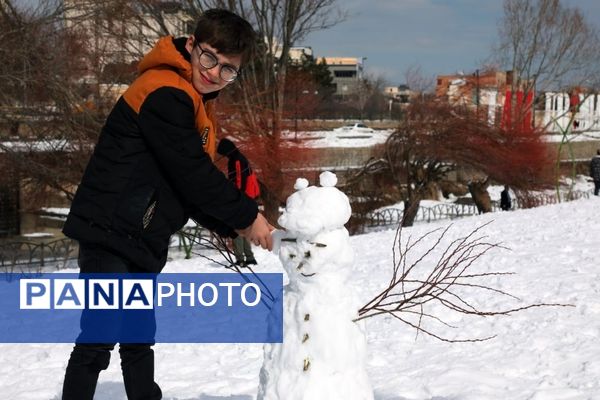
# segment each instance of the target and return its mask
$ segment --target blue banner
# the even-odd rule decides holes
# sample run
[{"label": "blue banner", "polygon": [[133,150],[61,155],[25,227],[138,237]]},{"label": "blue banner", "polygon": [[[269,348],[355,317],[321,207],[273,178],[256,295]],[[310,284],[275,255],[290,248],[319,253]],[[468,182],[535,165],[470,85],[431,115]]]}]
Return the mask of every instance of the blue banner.
[{"label": "blue banner", "polygon": [[0,274],[0,343],[241,343],[280,343],[283,337],[282,296],[283,276],[279,273],[245,274],[223,273],[104,274],[65,274],[61,273],[29,274]]}]

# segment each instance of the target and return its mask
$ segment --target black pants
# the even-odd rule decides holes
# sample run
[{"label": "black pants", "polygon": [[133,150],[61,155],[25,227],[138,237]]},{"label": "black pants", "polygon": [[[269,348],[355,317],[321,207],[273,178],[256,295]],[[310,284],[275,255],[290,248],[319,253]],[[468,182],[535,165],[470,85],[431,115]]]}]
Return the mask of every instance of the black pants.
[{"label": "black pants", "polygon": [[594,195],[598,196],[598,195],[600,191],[600,181],[594,181]]},{"label": "black pants", "polygon": [[[63,388],[63,400],[93,400],[98,378],[100,372],[108,367],[110,359],[110,352],[114,349],[115,343],[90,344],[84,343],[77,343],[72,352],[66,370]],[[161,390],[154,380],[154,353],[149,342],[140,344],[121,344],[119,350],[121,365],[127,398],[131,400],[158,400],[162,398]],[[78,261],[81,273],[127,273],[144,272],[138,267],[117,255],[105,250],[100,247],[81,244]],[[82,336],[85,332],[85,325],[82,317]]]}]

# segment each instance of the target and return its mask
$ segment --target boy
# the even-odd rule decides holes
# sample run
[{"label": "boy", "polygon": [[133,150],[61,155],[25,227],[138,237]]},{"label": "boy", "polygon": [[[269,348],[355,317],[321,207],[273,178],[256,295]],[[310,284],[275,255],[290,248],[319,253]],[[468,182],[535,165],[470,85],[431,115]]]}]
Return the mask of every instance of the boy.
[{"label": "boy", "polygon": [[[189,217],[221,235],[235,237],[236,233],[271,251],[270,225],[258,211],[256,202],[242,194],[212,163],[216,144],[213,100],[224,87],[235,81],[243,64],[249,60],[256,42],[256,35],[248,22],[231,12],[216,9],[207,11],[200,17],[194,35],[186,39],[162,38],[138,65],[140,75],[117,102],[107,119],[94,152],[74,199],[64,229],[66,235],[80,242],[79,266],[82,273],[106,273],[160,272],[166,263],[169,238],[184,225]],[[92,400],[99,373],[108,367],[113,343],[101,344],[76,343],[67,366],[63,390],[63,399]],[[150,343],[120,345],[121,365],[128,399],[160,399],[163,395],[154,380],[154,355]],[[81,336],[85,333],[83,313]]]}]

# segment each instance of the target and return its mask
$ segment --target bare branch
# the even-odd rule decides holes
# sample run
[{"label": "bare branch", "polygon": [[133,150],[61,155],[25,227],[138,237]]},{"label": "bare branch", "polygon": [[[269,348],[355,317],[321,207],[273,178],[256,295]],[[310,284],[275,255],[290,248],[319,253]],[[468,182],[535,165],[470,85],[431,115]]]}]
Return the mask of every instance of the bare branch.
[{"label": "bare branch", "polygon": [[[423,328],[427,321],[439,323],[447,327],[453,327],[442,318],[424,308],[430,303],[442,305],[446,313],[451,312],[471,316],[484,317],[506,315],[538,307],[568,307],[572,305],[555,303],[538,303],[498,310],[481,310],[474,304],[466,300],[464,293],[465,289],[481,293],[493,293],[519,300],[516,296],[504,290],[492,287],[482,281],[494,277],[512,275],[512,273],[494,272],[467,273],[474,267],[474,263],[493,249],[506,249],[499,244],[485,241],[485,236],[477,233],[492,222],[488,222],[472,231],[467,235],[453,240],[444,247],[441,247],[451,227],[427,232],[412,243],[410,239],[401,244],[401,224],[398,229],[393,246],[394,256],[392,278],[387,286],[359,310],[359,320],[381,315],[390,315],[421,332],[443,341],[452,342],[472,342],[488,340],[494,337],[462,339],[450,339],[435,333],[429,328]],[[434,234],[438,237],[406,267],[406,259],[413,256],[417,245]],[[434,263],[426,267],[430,258],[441,249],[441,254]]]}]

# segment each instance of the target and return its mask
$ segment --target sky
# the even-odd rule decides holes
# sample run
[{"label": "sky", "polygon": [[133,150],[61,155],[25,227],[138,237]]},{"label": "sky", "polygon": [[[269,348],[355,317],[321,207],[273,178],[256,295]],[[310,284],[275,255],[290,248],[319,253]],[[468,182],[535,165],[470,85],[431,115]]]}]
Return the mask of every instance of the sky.
[{"label": "sky", "polygon": [[[418,66],[426,77],[451,74],[461,71],[467,73],[472,72],[486,63],[492,54],[492,49],[497,40],[497,28],[503,12],[501,0],[344,0],[337,3],[341,10],[345,10],[349,14],[345,20],[330,29],[309,34],[299,45],[311,46],[316,57],[367,57],[364,63],[367,74],[385,78],[391,86],[405,83],[405,72],[408,68]],[[581,9],[591,22],[599,26],[600,16],[600,0],[562,0],[564,5]]]}]

